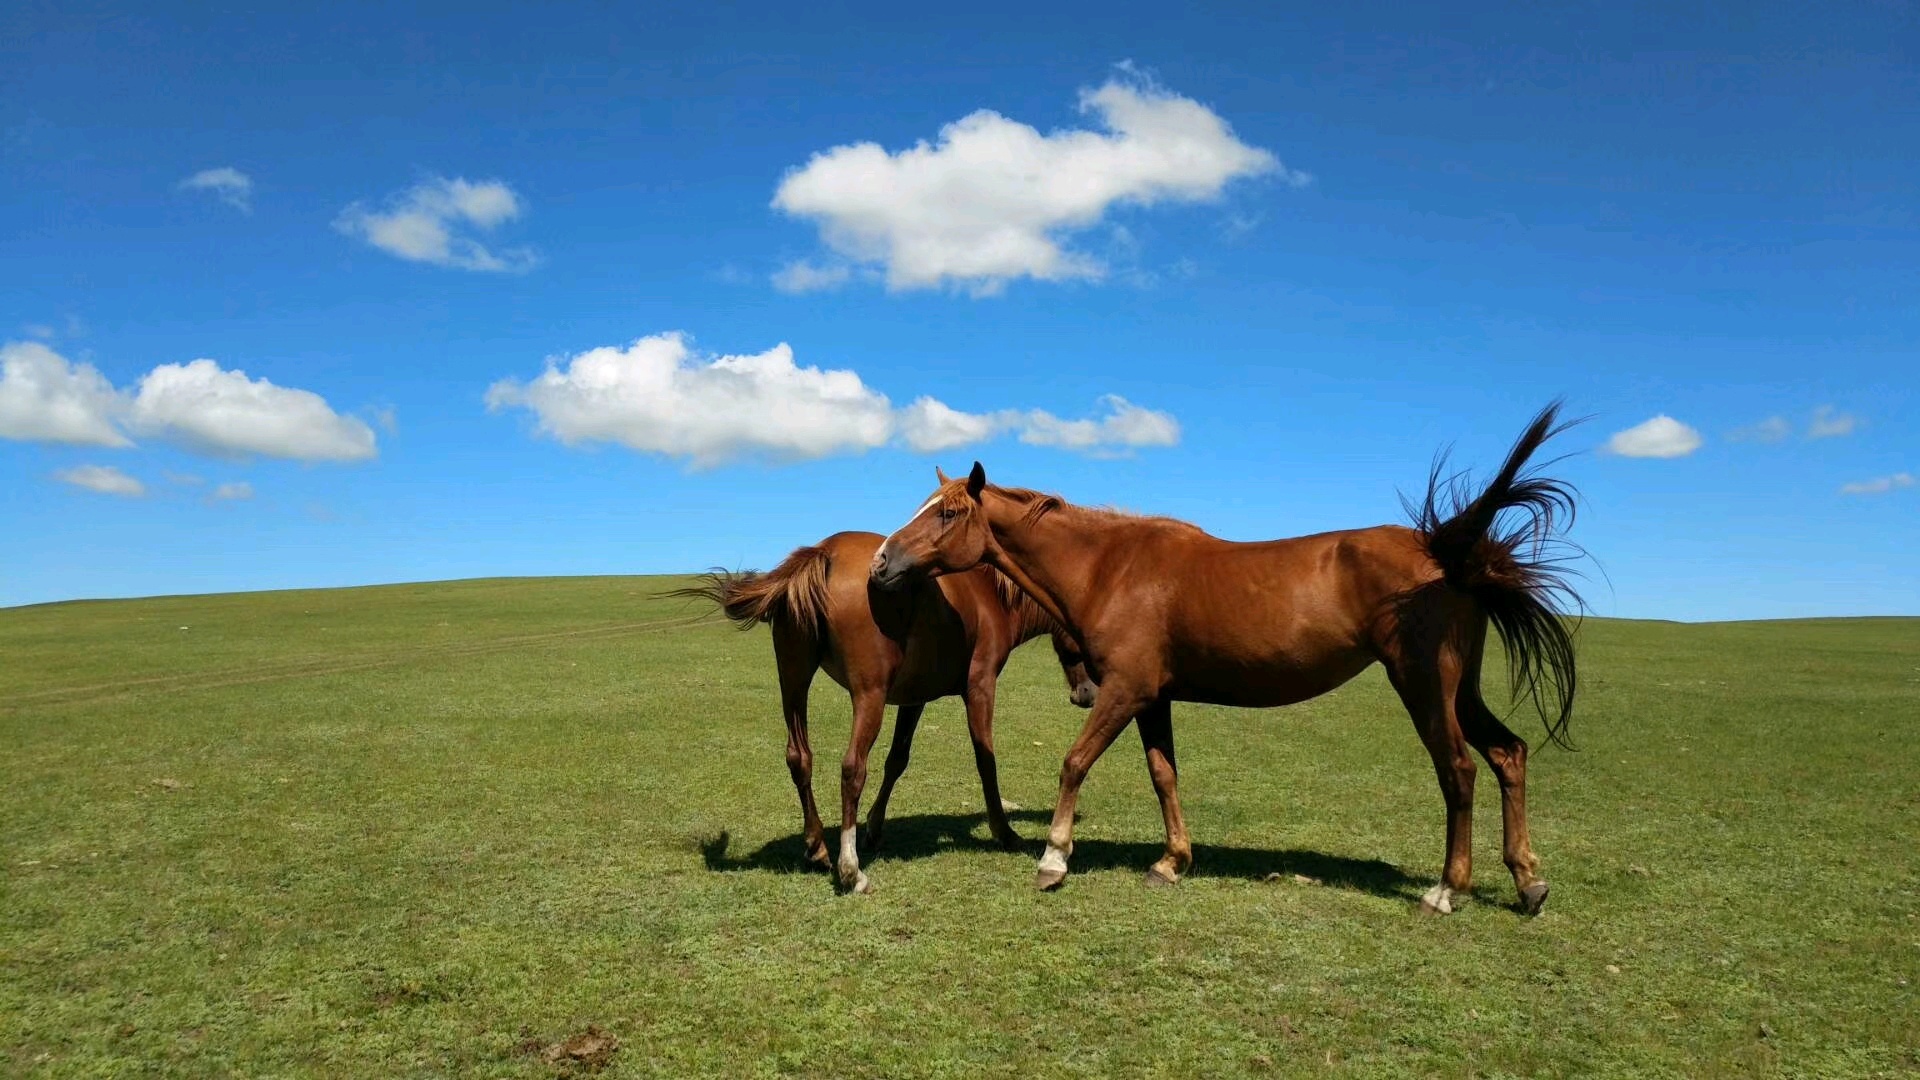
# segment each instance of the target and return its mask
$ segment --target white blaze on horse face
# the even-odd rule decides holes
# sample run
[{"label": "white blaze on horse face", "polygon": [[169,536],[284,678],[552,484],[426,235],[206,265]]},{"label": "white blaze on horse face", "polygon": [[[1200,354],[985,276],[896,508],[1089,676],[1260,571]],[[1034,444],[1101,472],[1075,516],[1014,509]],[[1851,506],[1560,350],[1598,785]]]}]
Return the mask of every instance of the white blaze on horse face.
[{"label": "white blaze on horse face", "polygon": [[919,507],[909,521],[889,535],[883,543],[882,550],[894,541],[899,532],[920,518],[942,501],[942,496],[937,492],[933,496]]}]

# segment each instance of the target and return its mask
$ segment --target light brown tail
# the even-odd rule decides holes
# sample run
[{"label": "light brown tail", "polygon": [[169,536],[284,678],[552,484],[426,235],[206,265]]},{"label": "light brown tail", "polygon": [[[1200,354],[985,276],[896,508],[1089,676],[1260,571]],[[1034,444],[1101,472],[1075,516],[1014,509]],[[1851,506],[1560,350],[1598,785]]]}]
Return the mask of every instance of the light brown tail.
[{"label": "light brown tail", "polygon": [[823,547],[807,546],[797,549],[772,570],[764,573],[754,571],[732,572],[717,568],[700,576],[699,584],[667,592],[667,596],[702,598],[712,601],[743,631],[758,623],[778,621],[818,639],[826,634],[829,556]]}]

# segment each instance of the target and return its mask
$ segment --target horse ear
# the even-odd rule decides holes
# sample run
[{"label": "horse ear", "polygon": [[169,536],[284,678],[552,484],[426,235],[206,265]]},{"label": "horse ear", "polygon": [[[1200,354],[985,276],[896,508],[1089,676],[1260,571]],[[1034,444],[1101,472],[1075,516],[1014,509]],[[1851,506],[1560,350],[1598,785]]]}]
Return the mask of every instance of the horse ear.
[{"label": "horse ear", "polygon": [[944,485],[950,482],[950,479],[938,465],[936,465],[936,475],[940,484]]},{"label": "horse ear", "polygon": [[986,483],[986,476],[983,466],[976,460],[969,475],[967,482],[967,490],[970,497],[977,501]]}]

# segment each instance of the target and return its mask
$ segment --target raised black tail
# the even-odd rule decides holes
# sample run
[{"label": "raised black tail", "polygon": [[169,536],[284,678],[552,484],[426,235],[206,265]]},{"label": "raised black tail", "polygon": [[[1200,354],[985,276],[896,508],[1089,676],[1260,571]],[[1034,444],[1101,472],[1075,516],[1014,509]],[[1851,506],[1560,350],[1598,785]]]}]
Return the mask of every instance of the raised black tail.
[{"label": "raised black tail", "polygon": [[[1511,450],[1499,473],[1485,489],[1468,501],[1469,490],[1460,477],[1442,478],[1444,460],[1435,462],[1423,504],[1406,508],[1449,584],[1475,597],[1506,647],[1513,697],[1531,696],[1540,712],[1550,741],[1572,750],[1567,734],[1578,682],[1572,632],[1556,601],[1580,607],[1580,599],[1568,583],[1562,559],[1548,554],[1548,546],[1575,516],[1575,490],[1563,482],[1522,472],[1528,461],[1544,442],[1577,422],[1556,423],[1561,403],[1557,400],[1542,410]],[[1505,510],[1520,510],[1520,518],[1510,529],[1496,531],[1496,519]],[[1551,685],[1551,702],[1543,694],[1543,683]]]}]

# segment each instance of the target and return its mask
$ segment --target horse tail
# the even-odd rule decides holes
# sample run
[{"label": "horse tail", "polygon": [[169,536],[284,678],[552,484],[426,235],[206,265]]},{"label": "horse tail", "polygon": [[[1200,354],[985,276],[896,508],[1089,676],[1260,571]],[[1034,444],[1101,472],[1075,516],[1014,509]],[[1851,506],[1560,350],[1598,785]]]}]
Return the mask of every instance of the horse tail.
[{"label": "horse tail", "polygon": [[701,575],[696,585],[670,591],[664,595],[710,600],[741,630],[749,629],[758,623],[779,621],[784,625],[800,630],[815,640],[825,639],[827,626],[829,554],[823,546],[805,546],[797,549],[772,570],[764,573],[755,571],[733,572],[718,568]]},{"label": "horse tail", "polygon": [[[1423,504],[1408,507],[1427,550],[1442,569],[1447,584],[1472,596],[1500,636],[1509,659],[1510,689],[1515,698],[1532,697],[1551,742],[1572,750],[1567,734],[1578,680],[1572,632],[1555,601],[1565,600],[1578,607],[1581,601],[1566,580],[1565,559],[1548,555],[1549,543],[1564,543],[1556,534],[1573,520],[1576,494],[1570,485],[1522,470],[1542,444],[1574,423],[1556,423],[1561,403],[1556,400],[1541,411],[1510,451],[1499,473],[1476,497],[1466,499],[1469,490],[1459,476],[1443,480],[1444,454],[1433,466]],[[1496,519],[1506,510],[1520,511],[1521,519],[1510,528],[1496,531]]]}]

